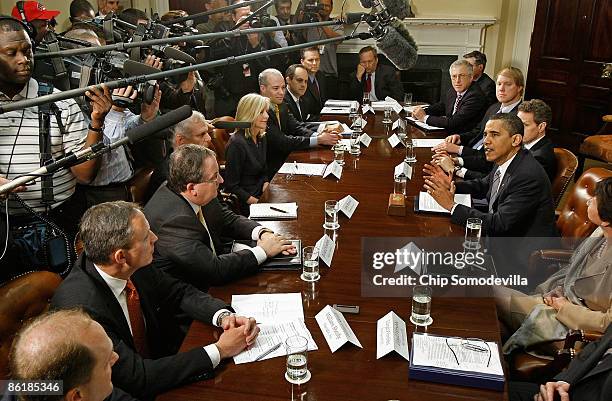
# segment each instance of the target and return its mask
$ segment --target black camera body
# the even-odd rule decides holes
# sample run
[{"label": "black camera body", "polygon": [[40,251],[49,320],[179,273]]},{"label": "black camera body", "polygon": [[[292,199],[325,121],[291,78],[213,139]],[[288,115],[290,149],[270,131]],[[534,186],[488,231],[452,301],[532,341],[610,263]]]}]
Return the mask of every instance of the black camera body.
[{"label": "black camera body", "polygon": [[320,22],[321,18],[318,12],[323,9],[323,5],[316,0],[305,0],[303,7],[303,23]]}]

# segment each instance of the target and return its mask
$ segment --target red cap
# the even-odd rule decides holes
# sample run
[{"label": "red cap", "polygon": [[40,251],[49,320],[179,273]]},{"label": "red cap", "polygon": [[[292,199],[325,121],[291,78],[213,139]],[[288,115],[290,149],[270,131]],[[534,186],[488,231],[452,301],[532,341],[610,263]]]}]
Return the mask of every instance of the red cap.
[{"label": "red cap", "polygon": [[[30,22],[37,19],[44,20],[50,20],[60,14],[60,11],[54,10],[47,10],[44,5],[38,2],[34,1],[23,1],[23,9],[27,22]],[[12,16],[20,20],[24,20],[23,19],[16,5],[12,10]]]}]

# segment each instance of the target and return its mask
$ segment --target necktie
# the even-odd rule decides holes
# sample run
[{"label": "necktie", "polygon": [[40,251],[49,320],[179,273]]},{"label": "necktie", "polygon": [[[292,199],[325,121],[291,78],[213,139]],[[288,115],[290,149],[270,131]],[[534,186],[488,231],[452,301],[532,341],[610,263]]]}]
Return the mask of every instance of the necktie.
[{"label": "necktie", "polygon": [[367,73],[366,74],[364,89],[366,93],[367,91],[369,94],[372,90],[371,78],[371,74]]},{"label": "necktie", "polygon": [[457,112],[458,108],[458,106],[463,96],[462,94],[457,94],[456,101],[454,105],[453,111],[453,115]]},{"label": "necktie", "polygon": [[278,104],[275,104],[275,113],[279,128],[282,130],[280,115],[280,112]]},{"label": "necktie", "polygon": [[312,81],[312,87],[316,98],[320,101],[320,91],[318,82],[315,76]]},{"label": "necktie", "polygon": [[298,111],[299,116],[295,116],[298,117],[300,121],[304,121],[301,111],[301,98],[299,98],[296,103]]},{"label": "necktie", "polygon": [[493,205],[496,200],[498,194],[500,183],[501,172],[498,168],[494,174],[494,176],[493,181],[491,187],[491,194],[489,202],[489,213],[493,213]]},{"label": "necktie", "polygon": [[149,355],[148,342],[147,344],[145,321],[142,312],[138,293],[131,280],[128,280],[125,288],[128,311],[134,344],[137,352],[146,359]]},{"label": "necktie", "polygon": [[200,222],[205,228],[208,235],[209,239],[210,246],[214,256],[217,256],[215,248],[214,243],[211,236],[204,217],[202,211],[201,207],[197,213],[197,217]]}]

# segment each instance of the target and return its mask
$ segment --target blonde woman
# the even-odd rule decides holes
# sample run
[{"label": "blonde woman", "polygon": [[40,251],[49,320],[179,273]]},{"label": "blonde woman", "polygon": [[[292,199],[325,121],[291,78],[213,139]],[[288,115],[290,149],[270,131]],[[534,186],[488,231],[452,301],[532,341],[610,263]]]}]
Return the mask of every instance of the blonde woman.
[{"label": "blonde woman", "polygon": [[248,121],[252,123],[250,128],[238,130],[233,134],[227,144],[225,154],[226,159],[225,180],[225,189],[238,196],[241,203],[241,210],[243,214],[248,214],[248,205],[259,202],[259,198],[269,185],[266,173],[266,142],[265,131],[267,126],[269,105],[269,99],[253,93],[242,97],[237,106],[236,121]]}]

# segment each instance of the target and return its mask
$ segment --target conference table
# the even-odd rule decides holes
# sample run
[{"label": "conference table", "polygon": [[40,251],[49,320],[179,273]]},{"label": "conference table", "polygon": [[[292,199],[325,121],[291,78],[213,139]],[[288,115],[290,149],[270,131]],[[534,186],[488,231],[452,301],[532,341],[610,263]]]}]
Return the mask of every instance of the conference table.
[{"label": "conference table", "polygon": [[[407,186],[407,216],[388,216],[387,211],[389,194],[393,192],[393,168],[404,160],[405,151],[402,145],[392,148],[384,134],[381,115],[369,115],[364,131],[374,138],[368,148],[363,147],[359,157],[346,154],[342,178],[277,174],[261,202],[297,202],[299,219],[283,221],[261,221],[264,225],[291,238],[301,238],[302,246],[313,245],[326,233],[323,227],[325,199],[340,200],[349,194],[360,202],[352,218],[339,217],[340,229],[327,233],[337,243],[331,267],[321,266],[321,279],[310,284],[301,280],[299,271],[265,271],[225,286],[209,289],[212,295],[229,302],[233,294],[278,293],[301,293],[305,322],[319,349],[308,353],[308,367],[312,374],[310,381],[301,385],[290,384],[284,377],[286,361],[281,357],[250,363],[236,365],[230,360],[222,362],[216,370],[214,378],[182,386],[159,396],[156,400],[308,400],[312,401],[435,400],[506,400],[508,393],[475,388],[413,380],[408,377],[409,363],[394,351],[380,359],[376,359],[377,321],[392,310],[405,321],[409,339],[414,331],[449,336],[474,337],[490,341],[501,342],[495,304],[491,298],[457,297],[433,297],[431,311],[433,323],[425,328],[410,324],[411,302],[410,293],[403,297],[361,297],[362,268],[361,251],[363,237],[439,237],[462,236],[465,228],[451,224],[449,216],[413,213],[414,196],[423,188],[422,167],[431,157],[431,148],[416,148],[417,161],[413,166],[413,176]],[[360,314],[343,314],[362,345],[363,349],[348,343],[332,354],[314,316],[328,304],[359,305]],[[181,351],[215,342],[220,330],[194,321],[185,339]],[[330,163],[334,157],[333,150],[321,147],[313,150],[293,152],[287,162]],[[409,127],[412,138],[443,138],[445,133],[428,134],[413,126]],[[326,120],[346,120],[345,116],[325,116]]]}]

